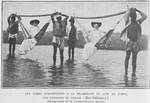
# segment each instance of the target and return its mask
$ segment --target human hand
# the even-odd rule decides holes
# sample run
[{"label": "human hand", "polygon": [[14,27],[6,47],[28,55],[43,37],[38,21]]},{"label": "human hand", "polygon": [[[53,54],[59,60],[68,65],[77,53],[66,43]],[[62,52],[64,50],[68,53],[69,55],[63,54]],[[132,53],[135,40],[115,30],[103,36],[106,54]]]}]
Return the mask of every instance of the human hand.
[{"label": "human hand", "polygon": [[53,15],[58,15],[58,12],[54,12]]},{"label": "human hand", "polygon": [[62,16],[69,16],[65,14],[62,14],[60,11],[58,14]]}]

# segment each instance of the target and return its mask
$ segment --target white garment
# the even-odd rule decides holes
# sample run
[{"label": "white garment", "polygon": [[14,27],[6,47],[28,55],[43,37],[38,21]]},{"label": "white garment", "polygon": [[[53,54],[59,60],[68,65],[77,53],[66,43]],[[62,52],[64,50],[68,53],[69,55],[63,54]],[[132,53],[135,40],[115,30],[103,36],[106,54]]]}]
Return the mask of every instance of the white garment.
[{"label": "white garment", "polygon": [[30,39],[24,39],[24,40],[21,45],[19,49],[19,54],[23,55],[27,53],[28,51],[33,49],[33,48],[36,44],[37,42],[34,37],[40,30],[40,27],[38,26],[34,27],[36,26],[34,26],[30,28],[29,32],[32,38]]},{"label": "white garment", "polygon": [[24,40],[21,45],[19,49],[19,54],[25,55],[23,54],[26,54],[30,49],[31,51],[36,44],[38,42],[33,38],[29,39],[24,39]]},{"label": "white garment", "polygon": [[10,34],[9,32],[8,39],[11,38],[16,38],[17,40],[17,35],[19,34]]},{"label": "white garment", "polygon": [[86,43],[84,46],[83,52],[82,55],[82,59],[87,60],[88,60],[97,49],[95,46],[95,45],[99,40],[100,39],[105,35],[103,31],[97,30],[94,30],[90,31],[89,39],[91,39],[91,42]]},{"label": "white garment", "polygon": [[34,27],[36,26],[32,26],[29,30],[29,32],[31,36],[32,37],[33,37],[40,31],[40,27],[38,26]]}]

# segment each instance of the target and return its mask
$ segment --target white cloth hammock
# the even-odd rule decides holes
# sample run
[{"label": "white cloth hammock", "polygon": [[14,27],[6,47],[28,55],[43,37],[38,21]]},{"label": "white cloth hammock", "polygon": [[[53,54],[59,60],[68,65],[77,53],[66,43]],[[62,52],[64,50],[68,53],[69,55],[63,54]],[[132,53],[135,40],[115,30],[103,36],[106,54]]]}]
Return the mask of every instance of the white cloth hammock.
[{"label": "white cloth hammock", "polygon": [[82,30],[84,39],[86,43],[91,41],[89,40],[88,36],[90,35],[88,31],[86,30],[84,26],[81,25],[81,23],[79,23],[77,19],[76,20],[75,18],[76,22],[80,28]]},{"label": "white cloth hammock", "polygon": [[[84,60],[89,60],[89,58],[98,50],[96,49],[105,44],[106,44],[107,41],[112,34],[116,27],[122,19],[124,16],[109,30],[97,43],[93,44],[88,42],[90,42],[90,40],[88,38],[89,33],[85,28],[85,27],[80,24],[76,19],[76,21],[83,33],[83,36],[86,42],[85,46],[87,48],[92,49],[92,51],[91,52],[87,54],[83,54],[82,58],[86,59]],[[85,53],[87,52],[83,50],[83,53]],[[90,45],[86,45],[87,43]]]},{"label": "white cloth hammock", "polygon": [[24,38],[25,38],[21,45],[19,49],[19,53],[20,55],[24,55],[27,54],[28,51],[32,50],[39,40],[41,40],[41,39],[43,36],[50,22],[46,23],[40,31],[36,34],[34,38],[30,38],[29,40],[30,34],[29,33],[24,26],[20,20],[19,24],[20,22],[21,30],[22,28]]},{"label": "white cloth hammock", "polygon": [[23,33],[24,39],[26,39],[30,37],[30,35],[26,28],[24,26],[20,20],[19,23]]}]

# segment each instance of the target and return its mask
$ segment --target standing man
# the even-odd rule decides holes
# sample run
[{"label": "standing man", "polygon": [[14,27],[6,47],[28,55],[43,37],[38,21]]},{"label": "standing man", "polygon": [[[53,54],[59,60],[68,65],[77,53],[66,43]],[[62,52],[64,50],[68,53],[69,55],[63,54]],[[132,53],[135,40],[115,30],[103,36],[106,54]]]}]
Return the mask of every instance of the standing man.
[{"label": "standing man", "polygon": [[[18,21],[16,21],[16,13],[15,15],[14,13],[10,15],[7,20],[9,25],[7,29],[9,44],[9,56],[14,56],[15,54],[15,50],[17,37],[18,31]],[[18,20],[21,20],[19,18],[18,16]],[[11,49],[13,46],[13,50]]]},{"label": "standing man", "polygon": [[[54,67],[56,65],[56,61],[57,47],[59,47],[60,53],[61,66],[63,66],[63,61],[64,57],[63,54],[65,42],[66,30],[68,16],[67,15],[56,12],[57,13],[53,13],[51,16],[51,17],[53,24],[53,38],[52,43],[53,41],[53,50],[54,48],[53,57],[53,63]],[[55,21],[54,16],[56,16],[57,21]],[[62,20],[62,16],[66,17]]]},{"label": "standing man", "polygon": [[[123,37],[128,37],[124,39],[126,42],[126,51],[125,66],[125,78],[128,74],[128,64],[130,57],[131,52],[132,54],[132,77],[136,77],[136,65],[137,55],[140,50],[139,44],[142,32],[141,34],[141,25],[140,25],[147,17],[145,13],[144,15],[144,13],[140,11],[135,8],[130,8],[130,9],[126,14],[125,18],[125,22],[126,28],[122,31],[121,35],[121,39],[123,39]],[[136,20],[137,19],[137,15],[136,12],[138,12],[142,17],[140,19]],[[130,16],[131,21],[130,23],[129,18]]]},{"label": "standing man", "polygon": [[68,61],[70,61],[71,53],[72,50],[72,61],[74,61],[74,50],[76,41],[78,38],[77,32],[77,28],[74,24],[75,22],[74,18],[72,18],[69,20],[70,24],[67,29],[67,33],[68,47],[68,57],[69,55]]}]

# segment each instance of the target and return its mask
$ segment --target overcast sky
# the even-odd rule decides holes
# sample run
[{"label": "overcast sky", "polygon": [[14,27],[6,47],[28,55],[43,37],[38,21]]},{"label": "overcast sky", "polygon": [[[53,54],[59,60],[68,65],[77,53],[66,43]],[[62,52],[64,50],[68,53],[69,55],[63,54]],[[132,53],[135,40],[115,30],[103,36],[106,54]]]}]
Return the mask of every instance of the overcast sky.
[{"label": "overcast sky", "polygon": [[[55,10],[71,16],[72,16],[74,12],[76,16],[85,16],[89,17],[93,16],[102,16],[120,12],[128,10],[127,9],[127,5],[130,7],[134,7],[142,11],[146,14],[148,15],[148,3],[146,2],[24,2],[20,1],[22,2],[3,2],[3,7],[2,5],[3,11],[3,30],[6,30],[7,26],[8,26],[7,21],[7,17],[12,13],[18,12],[16,13],[19,15],[35,15],[53,13],[54,11]],[[91,30],[92,29],[91,24],[92,21],[97,21],[102,22],[102,25],[100,29],[106,32],[121,18],[124,16],[122,15],[119,16],[111,17],[103,19],[96,19],[88,20],[78,19],[78,20],[87,30]],[[41,27],[48,21],[50,17],[23,17],[22,20],[22,22],[28,30],[31,26],[29,23],[31,19],[39,19],[40,21],[40,22],[39,26]],[[144,34],[148,34],[148,18],[143,22],[142,27],[142,33]],[[124,23],[123,18],[122,20],[115,30],[115,32],[121,32],[124,26]],[[52,25],[51,23],[47,31],[52,31]],[[138,15],[138,19],[140,16],[141,15]]]}]

